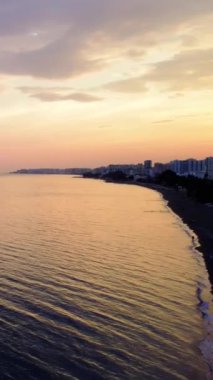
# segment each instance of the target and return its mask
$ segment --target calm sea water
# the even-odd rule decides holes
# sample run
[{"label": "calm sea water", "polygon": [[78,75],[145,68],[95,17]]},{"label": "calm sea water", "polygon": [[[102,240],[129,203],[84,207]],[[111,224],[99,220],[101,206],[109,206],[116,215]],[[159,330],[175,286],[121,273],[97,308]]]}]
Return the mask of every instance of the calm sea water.
[{"label": "calm sea water", "polygon": [[206,330],[207,303],[202,302],[201,295],[210,303],[208,279],[202,258],[192,248],[192,240],[178,218],[169,210],[159,194],[154,191],[134,186],[109,184],[99,181],[63,176],[14,176],[0,176],[0,373],[0,380],[20,380],[123,379],[145,380],[150,379],[176,380],[205,379],[208,367],[201,353],[201,346],[207,361],[211,342]]}]

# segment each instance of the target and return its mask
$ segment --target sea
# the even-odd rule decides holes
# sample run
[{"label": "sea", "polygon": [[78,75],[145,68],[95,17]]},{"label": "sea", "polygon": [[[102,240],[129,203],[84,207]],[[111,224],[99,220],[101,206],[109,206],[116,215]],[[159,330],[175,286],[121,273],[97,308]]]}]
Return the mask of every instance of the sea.
[{"label": "sea", "polygon": [[169,208],[158,192],[138,186],[108,183],[97,180],[58,175],[0,175],[0,380],[201,380],[213,378],[212,297],[208,276],[201,253],[196,248],[198,242],[196,237]]}]

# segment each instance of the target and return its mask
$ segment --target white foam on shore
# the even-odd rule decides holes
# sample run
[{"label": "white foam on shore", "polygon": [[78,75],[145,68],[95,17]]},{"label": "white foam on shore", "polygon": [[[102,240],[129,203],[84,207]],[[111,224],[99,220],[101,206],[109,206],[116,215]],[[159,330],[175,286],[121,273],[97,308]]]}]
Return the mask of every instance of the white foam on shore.
[{"label": "white foam on shore", "polygon": [[[205,298],[209,299],[209,295],[210,291],[208,278],[200,278],[197,284],[196,294],[198,301],[198,309],[202,317],[204,323],[204,327],[206,331],[206,335],[203,340],[199,345],[199,348],[204,359],[208,367],[208,371],[206,375],[206,380],[213,380],[213,313],[212,308],[212,304],[211,299],[208,303]],[[199,238],[190,228],[187,224],[186,225],[178,215],[177,218],[180,224],[184,230],[190,237],[192,239],[192,243],[190,247],[194,254],[196,259],[202,267],[204,265],[204,261],[203,254],[198,249],[200,246]]]},{"label": "white foam on shore", "polygon": [[[208,367],[208,371],[206,375],[206,380],[213,380],[213,309],[213,305],[211,299],[209,304],[205,299],[209,296],[211,290],[208,278],[202,278],[200,277],[197,283],[196,295],[198,300],[198,309],[201,315],[204,322],[204,327],[206,331],[206,335],[199,345],[199,348],[204,359]],[[161,193],[162,198],[170,212],[174,214],[179,224],[184,231],[191,239],[192,243],[190,247],[194,254],[196,259],[202,267],[204,265],[204,261],[203,254],[198,249],[200,246],[199,238],[190,227],[186,224],[184,222],[179,215],[178,215],[169,207],[168,202]],[[205,295],[206,292],[207,297]]]},{"label": "white foam on shore", "polygon": [[212,380],[213,378],[213,316],[210,311],[209,307],[209,303],[204,300],[203,295],[204,286],[202,283],[198,283],[197,293],[197,297],[199,302],[198,304],[198,308],[201,314],[204,321],[204,325],[207,332],[206,336],[202,342],[200,343],[199,348],[208,366],[209,370],[207,376],[207,380]]},{"label": "white foam on shore", "polygon": [[[213,317],[212,302],[210,296],[210,291],[211,291],[209,282],[208,278],[202,278],[200,277],[197,283],[196,295],[198,300],[198,309],[203,320],[206,334],[203,340],[199,343],[199,348],[204,359],[208,367],[208,371],[206,375],[206,380],[213,380]],[[203,266],[204,264],[204,260],[203,255],[198,249],[200,246],[199,239],[195,233],[186,225],[183,223],[181,223],[186,233],[191,237],[192,241],[191,249],[195,255],[196,260]],[[205,300],[208,299],[209,301]]]}]

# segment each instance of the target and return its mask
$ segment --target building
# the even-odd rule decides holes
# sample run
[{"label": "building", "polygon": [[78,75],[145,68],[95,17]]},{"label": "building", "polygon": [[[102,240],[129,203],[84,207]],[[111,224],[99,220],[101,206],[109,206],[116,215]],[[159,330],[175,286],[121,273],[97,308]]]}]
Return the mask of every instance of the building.
[{"label": "building", "polygon": [[146,176],[152,176],[153,172],[152,174],[152,161],[150,160],[146,160],[144,161],[143,174]]},{"label": "building", "polygon": [[206,170],[207,178],[212,179],[213,179],[213,157],[208,157],[208,159],[207,157],[205,161],[206,163]]},{"label": "building", "polygon": [[181,175],[185,175],[186,176],[191,175],[196,176],[197,174],[197,160],[196,160],[192,158],[190,159],[189,159],[182,161],[181,170]]},{"label": "building", "polygon": [[175,160],[170,162],[170,169],[174,171],[177,175],[188,176],[190,175],[202,178],[204,178],[206,171],[206,164],[205,160],[198,160],[191,158],[190,159],[184,160]]},{"label": "building", "polygon": [[171,161],[169,165],[171,170],[174,171],[177,175],[181,175],[182,173],[182,161],[178,160],[173,160],[175,161]]},{"label": "building", "polygon": [[207,174],[207,170],[206,159],[202,159],[204,160],[198,160],[197,163],[197,171],[196,176],[200,178],[205,178]]}]

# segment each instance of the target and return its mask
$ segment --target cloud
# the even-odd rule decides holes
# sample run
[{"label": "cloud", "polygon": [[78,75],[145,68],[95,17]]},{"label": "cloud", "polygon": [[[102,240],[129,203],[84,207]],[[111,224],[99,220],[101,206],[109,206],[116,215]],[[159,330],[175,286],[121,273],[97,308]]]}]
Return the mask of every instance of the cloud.
[{"label": "cloud", "polygon": [[39,92],[62,92],[73,91],[73,87],[58,86],[44,87],[46,88],[39,86],[19,86],[21,87],[17,87],[17,89],[24,93],[29,94],[31,95],[32,93]]},{"label": "cloud", "polygon": [[205,89],[213,89],[213,74],[212,70],[213,60],[213,49],[201,49],[197,50],[191,50],[185,51],[176,55],[170,60],[158,63],[151,72],[144,77],[145,82],[152,82],[164,84],[169,90],[174,91],[200,90]]},{"label": "cloud", "polygon": [[101,65],[101,59],[90,56],[87,51],[87,55],[83,50],[86,49],[86,46],[82,47],[81,42],[76,41],[76,38],[72,40],[68,33],[64,36],[48,45],[35,50],[16,52],[10,52],[2,51],[0,54],[0,71],[3,73],[13,75],[29,76],[29,75],[34,77],[51,79],[56,78],[64,78],[80,74],[86,72],[97,70]]},{"label": "cloud", "polygon": [[21,86],[16,88],[18,89],[18,90],[24,93],[29,95],[30,97],[39,99],[40,100],[45,102],[64,101],[72,100],[78,102],[86,103],[99,101],[103,100],[103,98],[95,95],[83,92],[79,92],[73,91],[72,87],[53,86],[49,87],[33,86]]},{"label": "cloud", "polygon": [[112,128],[112,125],[100,125],[99,124],[98,129],[107,129]]},{"label": "cloud", "polygon": [[174,119],[163,119],[165,120],[161,120],[153,121],[152,124],[159,124],[170,123],[174,121]]},{"label": "cloud", "polygon": [[113,91],[117,92],[130,93],[138,93],[147,91],[146,83],[145,82],[141,76],[140,77],[136,76],[138,77],[134,77],[122,80],[112,82],[108,83],[105,87],[106,88]]},{"label": "cloud", "polygon": [[[178,37],[185,28],[191,27],[213,11],[213,0],[195,0],[191,1],[179,0],[107,0],[68,0],[15,0],[8,0],[0,3],[0,36],[1,42],[0,65],[0,73],[7,74],[51,79],[70,78],[85,73],[99,70],[109,64],[114,59],[121,57],[135,58],[143,55],[150,45],[155,45],[172,35]],[[9,37],[15,41],[17,38],[25,40],[28,34],[28,43],[24,44],[6,43]],[[38,39],[32,36],[38,32]],[[29,36],[33,37],[29,44]]]},{"label": "cloud", "polygon": [[71,100],[74,101],[84,103],[88,103],[93,102],[100,101],[103,99],[102,98],[85,93],[73,93],[65,95],[57,94],[59,93],[49,92],[35,92],[30,95],[31,97],[36,98],[42,101],[46,102],[65,101]]},{"label": "cloud", "polygon": [[142,92],[148,89],[151,84],[160,85],[165,90],[174,92],[175,96],[182,96],[185,91],[201,90],[205,89],[213,90],[213,74],[212,70],[213,64],[213,49],[196,49],[194,50],[187,50],[175,55],[171,59],[156,63],[150,69],[146,74],[118,81],[108,83],[105,88],[115,91],[134,93]]}]

